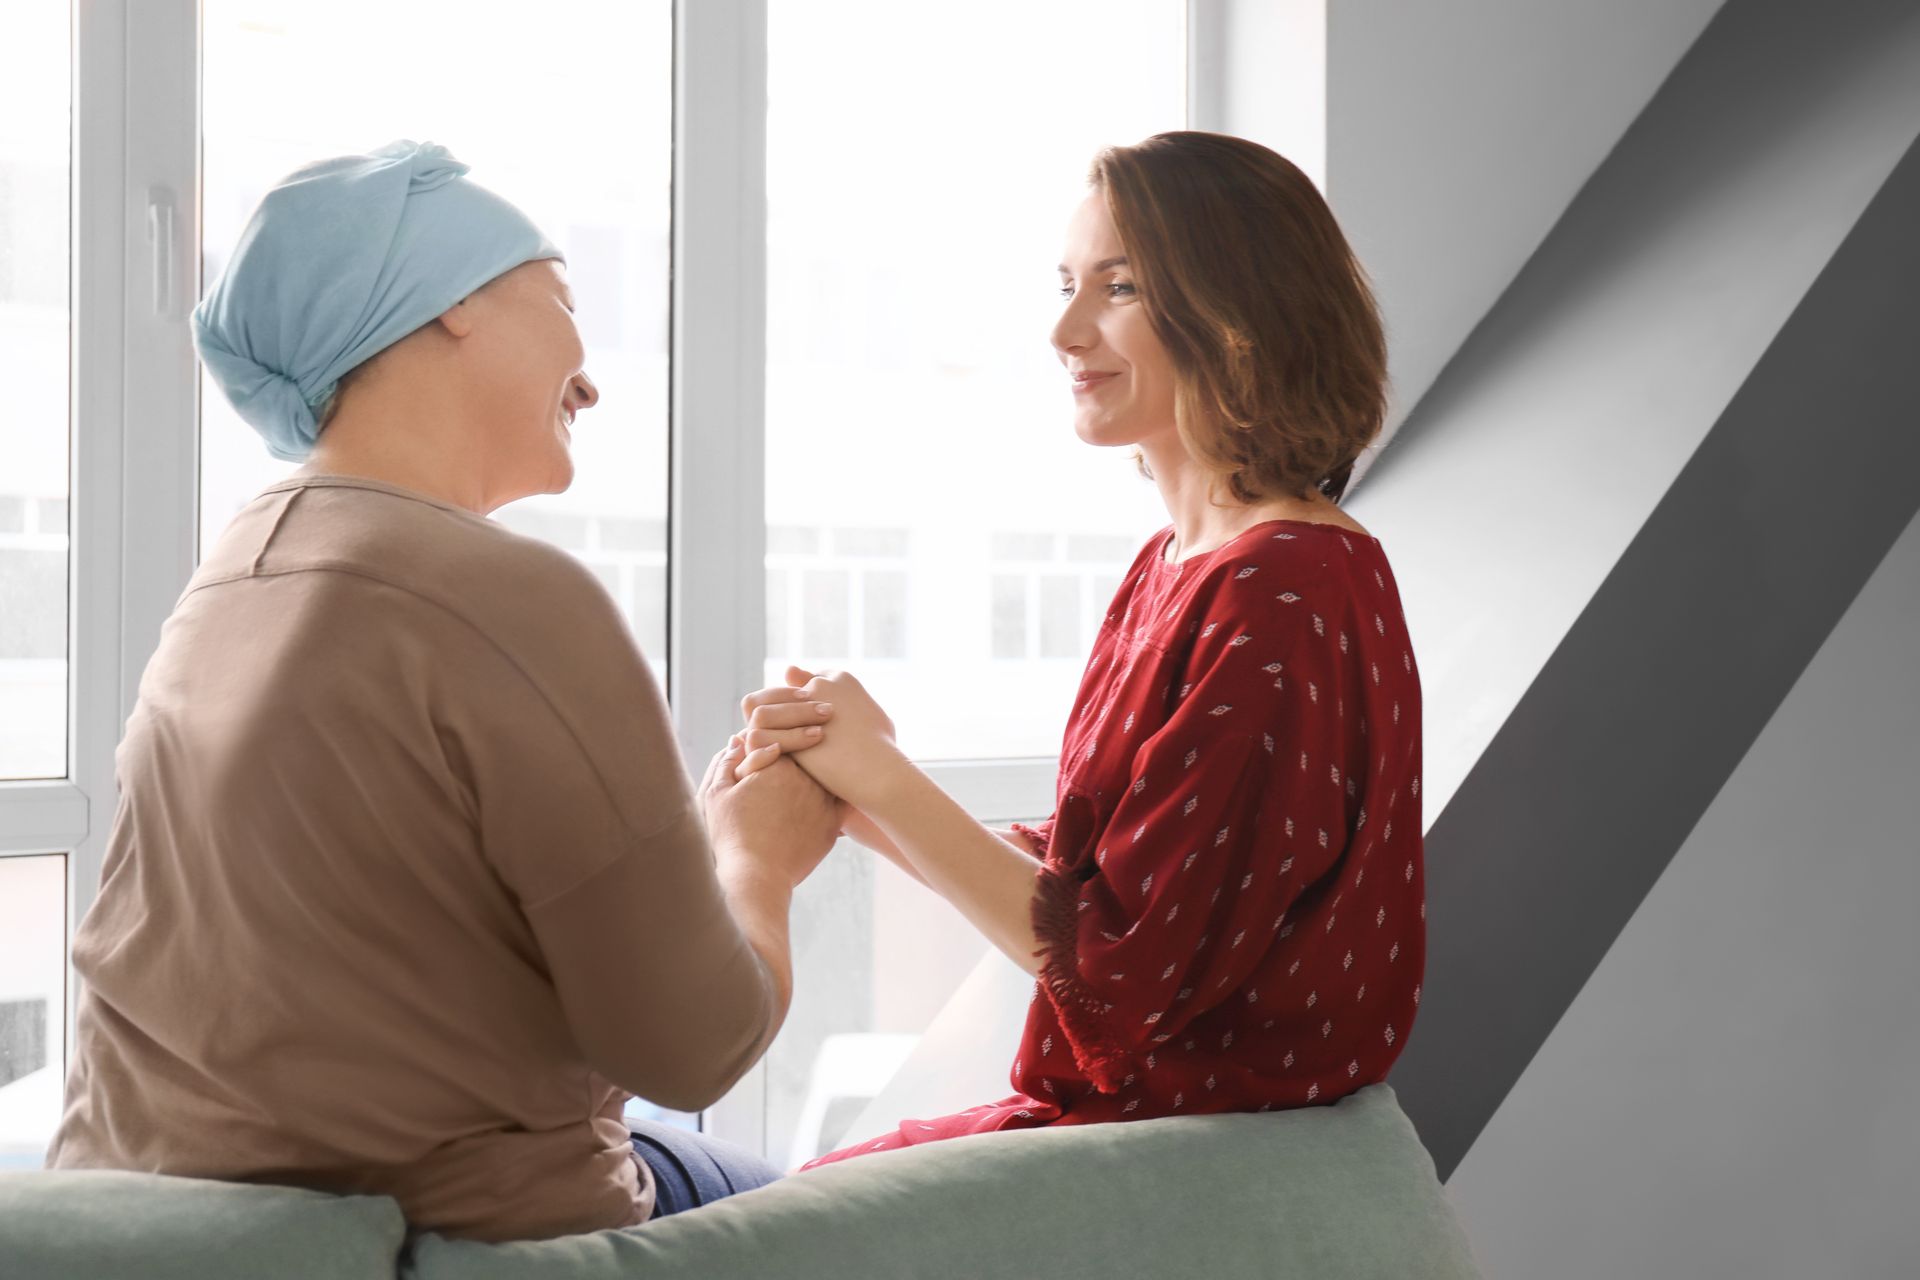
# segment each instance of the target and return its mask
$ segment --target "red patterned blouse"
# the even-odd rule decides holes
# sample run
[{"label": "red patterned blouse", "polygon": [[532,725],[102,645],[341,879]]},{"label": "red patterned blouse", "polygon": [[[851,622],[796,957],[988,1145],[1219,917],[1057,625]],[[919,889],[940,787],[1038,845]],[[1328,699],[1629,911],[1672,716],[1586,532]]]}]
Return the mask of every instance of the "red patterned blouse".
[{"label": "red patterned blouse", "polygon": [[1054,816],[1034,826],[1015,825],[1041,852],[1033,921],[1046,949],[1010,1079],[1015,1095],[946,1117],[904,1120],[897,1131],[808,1161],[804,1169],[860,1154],[992,1130],[1328,1104],[1386,1076],[1415,1021],[1425,957],[1420,685],[1396,585],[1380,542],[1330,523],[1270,519],[1212,551],[1169,565],[1170,525],[1145,545],[1119,587],[1092,651],[1065,734]]}]

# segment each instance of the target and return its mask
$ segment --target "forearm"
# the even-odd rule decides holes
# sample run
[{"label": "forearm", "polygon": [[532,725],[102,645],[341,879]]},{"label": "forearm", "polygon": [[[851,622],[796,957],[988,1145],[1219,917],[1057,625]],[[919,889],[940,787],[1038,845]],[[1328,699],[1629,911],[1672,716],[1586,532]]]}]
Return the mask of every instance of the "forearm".
[{"label": "forearm", "polygon": [[872,839],[863,839],[859,841],[883,857],[922,885],[932,888],[926,878],[896,844],[882,833],[875,832]]},{"label": "forearm", "polygon": [[[853,837],[857,842],[886,858],[918,882],[931,888],[925,877],[892,839],[883,832],[871,829]],[[987,827],[987,830],[1029,858],[1037,858],[1037,854],[1031,843],[1017,832],[1007,828]]]},{"label": "forearm", "polygon": [[1026,837],[1009,828],[989,827],[989,831],[1028,857],[1038,860],[1038,852]]},{"label": "forearm", "polygon": [[729,910],[752,949],[760,958],[772,979],[775,996],[775,1027],[783,1023],[791,1001],[793,980],[789,930],[792,889],[777,876],[764,871],[750,856],[716,847],[716,870]]},{"label": "forearm", "polygon": [[1039,863],[1018,835],[984,827],[916,767],[904,761],[875,787],[866,812],[925,883],[959,909],[991,942],[1029,974],[1038,974],[1041,944],[1032,927],[1031,914]]}]

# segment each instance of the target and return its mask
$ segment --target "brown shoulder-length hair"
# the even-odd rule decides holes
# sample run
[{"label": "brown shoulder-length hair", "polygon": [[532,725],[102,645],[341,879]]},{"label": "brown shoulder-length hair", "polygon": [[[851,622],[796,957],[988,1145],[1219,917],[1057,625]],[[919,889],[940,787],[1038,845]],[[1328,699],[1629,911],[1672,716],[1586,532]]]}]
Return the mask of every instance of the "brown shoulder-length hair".
[{"label": "brown shoulder-length hair", "polygon": [[1170,357],[1176,375],[1175,426],[1189,453],[1226,479],[1233,496],[1245,504],[1276,496],[1302,497],[1313,486],[1336,502],[1343,495],[1355,460],[1380,432],[1385,413],[1387,376],[1384,332],[1369,282],[1320,192],[1294,164],[1266,147],[1237,137],[1200,131],[1174,131],[1099,152],[1088,181],[1104,194],[1151,325]]}]

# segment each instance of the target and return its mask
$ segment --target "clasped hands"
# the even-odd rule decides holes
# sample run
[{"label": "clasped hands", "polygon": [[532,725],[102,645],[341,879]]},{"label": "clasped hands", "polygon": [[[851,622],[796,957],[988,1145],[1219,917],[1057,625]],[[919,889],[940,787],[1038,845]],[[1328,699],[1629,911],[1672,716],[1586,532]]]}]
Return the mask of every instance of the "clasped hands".
[{"label": "clasped hands", "polygon": [[[819,843],[808,835],[814,813],[824,818],[829,837],[796,878],[804,878],[840,834],[874,849],[890,853],[892,844],[865,811],[887,783],[909,764],[895,743],[893,722],[854,675],[840,671],[812,672],[789,665],[785,684],[768,686],[744,696],[741,705],[745,725],[711,763],[703,789],[710,820],[742,806],[791,811],[785,833],[809,846]],[[818,814],[822,802],[831,806],[831,814]],[[788,772],[801,771],[810,783]]]}]

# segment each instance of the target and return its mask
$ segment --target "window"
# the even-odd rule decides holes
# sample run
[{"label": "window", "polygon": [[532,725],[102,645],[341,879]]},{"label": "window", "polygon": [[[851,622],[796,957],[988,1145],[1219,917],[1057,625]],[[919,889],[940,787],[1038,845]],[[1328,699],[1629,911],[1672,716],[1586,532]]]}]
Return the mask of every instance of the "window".
[{"label": "window", "polygon": [[995,660],[1073,659],[1076,679],[1120,580],[1140,548],[1128,537],[1065,535],[1042,533],[1002,533],[993,537],[992,656]]},{"label": "window", "polygon": [[775,525],[768,528],[767,581],[767,652],[793,661],[841,664],[858,661],[864,669],[875,662],[905,660],[911,551],[909,530],[876,528],[849,529]]},{"label": "window", "polygon": [[[1121,451],[1093,451],[1073,434],[1069,387],[1048,336],[1061,306],[1056,268],[1068,221],[1097,148],[1185,126],[1185,4],[1151,0],[1100,6],[1095,34],[1085,6],[993,0],[960,8],[849,0],[829,6],[768,5],[766,492],[767,683],[779,682],[789,661],[853,669],[888,709],[908,753],[923,761],[1032,758],[1050,782],[1067,714],[1106,603],[1143,541],[1166,522],[1157,493]],[[774,1158],[805,1159],[829,1148],[988,947],[963,916],[883,859],[845,843],[795,895],[796,992],[787,1025],[767,1061],[767,1145]],[[975,813],[1002,824],[1019,812]]]},{"label": "window", "polygon": [[[46,835],[41,798],[52,791],[69,791],[70,399],[69,395],[70,303],[71,70],[69,16],[66,6],[42,3],[0,10],[0,380],[7,398],[0,414],[0,1170],[39,1167],[61,1113],[65,1052],[66,856],[30,847]],[[60,780],[57,787],[25,785],[28,780]]]},{"label": "window", "polygon": [[[767,678],[778,679],[790,659],[853,666],[887,706],[909,751],[922,760],[1053,756],[1103,600],[1096,597],[1166,518],[1157,495],[1121,452],[1091,450],[1072,433],[1068,384],[1047,338],[1061,306],[1055,269],[1067,222],[1097,148],[1185,125],[1185,5],[1157,0],[1102,6],[1095,41],[1083,6],[1002,1],[956,9],[861,0],[828,7],[769,5],[767,396],[768,616],[806,617],[795,631],[769,635]],[[891,644],[876,653],[854,621],[869,616],[872,583],[854,584],[857,533],[887,546],[909,590],[887,599]],[[791,547],[809,546],[813,577],[795,587]],[[896,55],[938,48],[939,58]]]},{"label": "window", "polygon": [[[556,0],[535,10],[476,10],[451,24],[436,9],[353,0],[155,0],[137,5],[14,5],[0,16],[0,368],[9,383],[0,447],[0,1162],[36,1163],[56,1122],[65,1056],[67,921],[91,905],[116,804],[112,754],[153,644],[195,558],[259,490],[287,474],[193,366],[182,299],[211,285],[265,188],[300,163],[405,137],[446,144],[481,181],[527,209],[565,251],[600,403],[575,431],[576,481],[568,493],[515,502],[496,518],[575,553],[609,587],[675,701],[696,777],[746,683],[793,660],[858,669],[901,724],[905,745],[981,818],[997,823],[1043,811],[1065,712],[1104,605],[1133,551],[1165,520],[1155,493],[1122,455],[1088,450],[1071,433],[1066,382],[1046,338],[1059,308],[1053,264],[1094,150],[1184,124],[1185,2],[1133,0],[1101,7],[1096,41],[1084,6],[999,0],[951,11],[859,0],[812,6],[781,0]],[[787,1026],[767,1061],[708,1120],[777,1159],[828,1147],[986,949],[967,921],[886,862],[842,848],[798,894],[793,934],[798,990]],[[669,509],[669,415],[675,480],[695,495]]]},{"label": "window", "polygon": [[[206,0],[203,12],[204,219],[202,288],[210,288],[262,194],[287,171],[321,156],[365,151],[399,137],[439,142],[472,167],[470,177],[525,209],[565,253],[590,375],[602,394],[575,429],[576,478],[567,493],[526,498],[495,513],[499,522],[568,550],[593,570],[616,599],[659,676],[665,676],[669,247],[672,80],[671,6],[662,0],[639,4],[557,0],[522,14],[487,9],[450,23],[441,9],[356,0]],[[271,457],[209,379],[203,382],[201,546],[208,545],[260,489],[297,469]],[[469,91],[488,82],[514,91]],[[419,51],[435,51],[424,74]]]},{"label": "window", "polygon": [[7,392],[0,418],[0,648],[0,779],[62,778],[67,775],[69,491],[69,332],[70,40],[66,6],[43,3],[8,7],[0,17],[0,380]]},{"label": "window", "polygon": [[61,1113],[64,1060],[66,858],[58,855],[0,857],[0,1170],[39,1167]]}]

